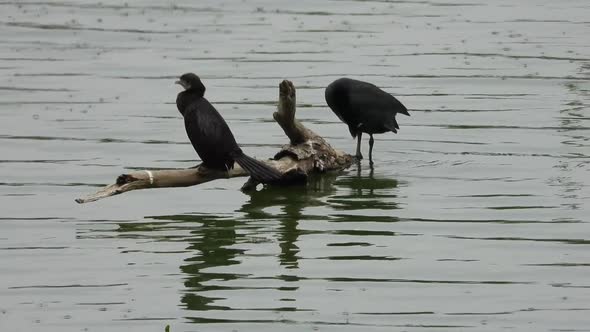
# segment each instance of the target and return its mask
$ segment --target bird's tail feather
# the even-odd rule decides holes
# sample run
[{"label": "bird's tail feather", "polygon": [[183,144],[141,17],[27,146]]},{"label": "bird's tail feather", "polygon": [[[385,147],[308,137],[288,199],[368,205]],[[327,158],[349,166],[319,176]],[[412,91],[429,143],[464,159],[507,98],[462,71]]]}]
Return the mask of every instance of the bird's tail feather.
[{"label": "bird's tail feather", "polygon": [[397,133],[397,131],[399,128],[399,126],[395,118],[396,117],[394,117],[389,120],[391,121],[389,121],[384,124],[385,128],[386,128],[395,133]]},{"label": "bird's tail feather", "polygon": [[398,106],[396,109],[396,113],[400,113],[406,115],[406,116],[410,116],[410,113],[409,113],[407,108],[400,102],[398,100],[399,104]]},{"label": "bird's tail feather", "polygon": [[262,162],[250,157],[243,153],[233,159],[240,165],[240,166],[248,172],[253,179],[259,182],[263,183],[267,183],[276,181],[280,179],[282,175],[279,171],[269,166]]}]

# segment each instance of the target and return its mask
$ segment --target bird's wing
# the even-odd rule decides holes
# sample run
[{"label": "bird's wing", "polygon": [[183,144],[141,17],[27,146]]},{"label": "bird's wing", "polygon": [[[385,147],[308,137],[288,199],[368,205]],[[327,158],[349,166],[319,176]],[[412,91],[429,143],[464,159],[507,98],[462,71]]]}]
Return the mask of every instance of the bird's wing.
[{"label": "bird's wing", "polygon": [[189,138],[193,146],[201,158],[205,163],[209,162],[227,159],[234,150],[239,149],[232,133],[226,122],[213,106],[206,99],[202,98],[189,106],[185,112],[185,127]]},{"label": "bird's wing", "polygon": [[399,128],[399,126],[395,118],[395,113],[385,112],[378,108],[368,108],[363,110],[362,131],[370,133],[382,133],[388,131],[393,131],[395,134]]},{"label": "bird's wing", "polygon": [[398,100],[393,96],[370,83],[358,81],[353,88],[350,89],[349,100],[349,104],[354,108],[359,109],[360,112],[364,112],[368,109],[380,110],[383,112],[388,112],[394,114],[399,113],[409,115],[407,108]]},{"label": "bird's wing", "polygon": [[350,107],[356,111],[352,112],[358,116],[357,121],[362,124],[366,131],[375,132],[391,131],[397,133],[399,126],[395,118],[396,113],[407,113],[407,110],[396,98],[372,84],[364,82],[360,82],[350,89],[349,100]]},{"label": "bird's wing", "polygon": [[397,133],[397,131],[399,128],[399,126],[395,118],[396,117],[392,117],[382,125],[386,128],[395,133]]}]

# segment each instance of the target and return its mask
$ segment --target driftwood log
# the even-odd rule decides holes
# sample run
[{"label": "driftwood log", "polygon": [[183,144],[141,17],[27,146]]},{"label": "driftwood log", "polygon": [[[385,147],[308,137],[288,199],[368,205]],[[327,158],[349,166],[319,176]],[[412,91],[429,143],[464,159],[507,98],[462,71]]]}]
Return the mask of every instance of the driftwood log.
[{"label": "driftwood log", "polygon": [[[296,106],[295,88],[292,82],[285,80],[279,84],[279,96],[278,111],[273,113],[273,118],[281,126],[291,143],[285,146],[271,159],[264,162],[279,170],[283,175],[283,179],[274,185],[287,185],[304,182],[309,174],[344,169],[350,166],[353,161],[353,157],[343,152],[334,149],[320,136],[307,128],[295,118]],[[195,168],[167,170],[139,171],[121,175],[116,179],[116,183],[107,186],[96,192],[85,197],[76,199],[76,203],[85,203],[139,189],[192,186],[218,179],[235,177],[248,176],[247,172],[235,162],[234,168],[227,172],[208,169],[202,165]],[[250,178],[243,186],[241,190],[250,190],[255,189],[257,183]]]}]

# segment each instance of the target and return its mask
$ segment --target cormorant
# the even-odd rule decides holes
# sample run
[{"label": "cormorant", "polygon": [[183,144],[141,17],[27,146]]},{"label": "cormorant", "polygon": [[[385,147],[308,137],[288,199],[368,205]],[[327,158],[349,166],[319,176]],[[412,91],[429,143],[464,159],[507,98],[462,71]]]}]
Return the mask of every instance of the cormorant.
[{"label": "cormorant", "polygon": [[175,83],[179,84],[186,90],[179,93],[176,100],[177,107],[184,118],[186,132],[194,148],[204,164],[208,168],[223,171],[228,171],[234,167],[234,161],[247,171],[254,180],[263,183],[273,182],[281,178],[281,173],[262,162],[247,156],[238,145],[229,127],[223,118],[204,96],[206,89],[198,76],[192,73],[183,74]]},{"label": "cormorant", "polygon": [[363,159],[360,148],[362,132],[368,133],[370,137],[369,144],[369,156],[370,164],[373,165],[372,156],[372,151],[374,142],[373,134],[384,133],[390,131],[397,133],[399,126],[395,118],[396,114],[399,113],[409,116],[407,108],[393,96],[370,83],[347,78],[340,78],[331,83],[325,90],[325,98],[328,105],[341,121],[347,124],[352,137],[357,137],[357,141],[356,158]]}]

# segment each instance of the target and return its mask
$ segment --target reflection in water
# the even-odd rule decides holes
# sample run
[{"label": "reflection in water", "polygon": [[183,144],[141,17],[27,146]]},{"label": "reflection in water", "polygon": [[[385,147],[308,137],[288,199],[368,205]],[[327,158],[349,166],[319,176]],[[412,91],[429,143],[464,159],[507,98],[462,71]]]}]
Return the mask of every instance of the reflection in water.
[{"label": "reflection in water", "polygon": [[[187,309],[200,311],[211,310],[224,310],[230,308],[213,304],[219,297],[207,296],[208,292],[223,289],[223,287],[218,285],[219,281],[228,282],[241,277],[233,273],[214,272],[210,270],[218,267],[236,265],[240,263],[235,257],[243,254],[244,250],[233,248],[239,237],[236,232],[236,224],[240,221],[232,218],[224,218],[207,215],[169,215],[165,216],[152,216],[148,218],[157,220],[155,222],[135,223],[123,223],[119,224],[120,237],[131,237],[138,232],[142,232],[142,239],[146,237],[158,230],[172,231],[170,230],[184,231],[189,230],[189,235],[175,237],[167,235],[163,237],[152,234],[153,239],[172,241],[185,241],[189,243],[187,250],[194,255],[189,258],[185,259],[185,264],[180,267],[181,271],[190,277],[185,280],[184,285],[187,291],[183,293],[181,301]],[[162,221],[170,221],[168,224]]]},{"label": "reflection in water", "polygon": [[347,192],[332,196],[329,201],[336,206],[338,210],[365,210],[369,209],[384,210],[390,210],[399,209],[395,200],[397,196],[394,192],[398,185],[398,181],[394,179],[374,177],[374,168],[372,166],[367,177],[361,175],[361,166],[358,164],[357,177],[341,177],[334,183],[339,187],[348,188]]},{"label": "reflection in water", "polygon": [[[396,208],[396,204],[388,201],[396,197],[390,192],[397,187],[397,180],[375,178],[372,173],[367,177],[357,175],[349,176],[338,173],[328,173],[321,176],[312,176],[306,187],[268,188],[250,193],[250,200],[237,210],[233,217],[223,217],[211,215],[180,215],[151,217],[160,223],[120,224],[120,231],[127,232],[160,227],[170,230],[175,228],[190,232],[182,240],[189,243],[187,250],[192,253],[180,268],[187,277],[184,282],[185,290],[181,297],[181,304],[190,311],[210,313],[189,317],[191,321],[197,323],[223,322],[229,320],[215,316],[215,312],[231,310],[254,310],[254,308],[240,308],[225,305],[229,291],[239,297],[235,291],[244,292],[263,289],[279,291],[280,303],[289,302],[289,306],[281,305],[266,309],[276,311],[306,311],[299,305],[295,306],[297,299],[295,291],[300,289],[301,273],[295,271],[299,269],[301,257],[299,244],[303,235],[315,235],[323,232],[300,229],[301,222],[312,220],[325,220],[342,222],[375,221],[398,221],[390,217],[381,220],[375,216],[333,214],[342,210],[385,209]],[[248,265],[253,254],[243,246],[251,247],[251,251],[258,251],[275,242],[269,238],[278,240],[278,253],[271,248],[272,254],[261,255],[278,261],[279,266],[293,273],[251,274],[252,267]],[[343,229],[325,232],[352,238],[396,235],[391,232],[383,232],[355,229]],[[378,256],[353,254],[349,255],[328,255],[321,259],[341,262],[356,261],[392,260],[385,256]],[[317,208],[328,209],[328,215],[314,215],[311,211]],[[261,284],[260,280],[248,283],[252,279],[268,279],[272,285]],[[346,242],[351,248],[335,249],[339,251],[357,250],[351,242]],[[326,247],[338,247],[344,243],[326,243]],[[163,224],[162,220],[169,220],[173,223]],[[331,276],[328,280],[346,276]],[[239,273],[242,268],[250,273]]]},{"label": "reflection in water", "polygon": [[235,249],[231,247],[236,243],[236,232],[235,228],[237,221],[232,219],[221,219],[213,217],[204,217],[200,216],[195,219],[202,224],[191,231],[190,245],[187,249],[194,251],[196,255],[194,257],[186,259],[186,265],[181,266],[181,270],[186,274],[191,276],[185,282],[185,286],[189,292],[184,293],[181,302],[185,304],[187,309],[200,311],[207,310],[221,310],[230,308],[214,305],[213,304],[218,298],[206,296],[208,291],[220,289],[219,287],[208,283],[213,280],[226,282],[239,278],[235,274],[218,272],[206,271],[210,268],[240,264],[236,259],[236,255],[243,253],[243,250]]},{"label": "reflection in water", "polygon": [[[360,178],[362,174],[362,164],[361,160],[356,159],[357,173],[357,177],[359,177]],[[375,169],[374,164],[369,164],[369,170],[370,170],[369,174],[369,178],[373,178]]]},{"label": "reflection in water", "polygon": [[[279,229],[279,240],[281,251],[279,255],[280,263],[289,268],[298,268],[297,254],[299,249],[296,243],[300,234],[298,227],[299,221],[304,217],[303,210],[307,207],[325,205],[319,198],[327,196],[335,191],[333,184],[338,173],[328,173],[321,176],[313,176],[308,179],[308,183],[305,187],[277,188],[273,187],[251,193],[249,202],[243,205],[239,212],[245,213],[245,220],[254,220],[262,218],[273,218],[278,220],[281,225]],[[276,213],[264,212],[264,209],[279,206],[281,213]]]},{"label": "reflection in water", "polygon": [[[250,200],[240,208],[235,218],[225,218],[209,215],[179,215],[150,217],[159,220],[169,220],[184,224],[177,227],[185,229],[190,225],[190,235],[183,240],[190,243],[187,249],[194,253],[193,257],[186,259],[181,269],[188,277],[184,283],[186,290],[182,296],[181,301],[187,309],[194,311],[210,311],[235,309],[215,303],[226,298],[222,296],[209,295],[218,291],[257,289],[265,286],[237,286],[232,281],[247,279],[248,276],[233,272],[217,272],[219,268],[240,264],[246,250],[235,248],[241,244],[258,241],[252,239],[252,234],[259,235],[263,234],[265,225],[256,224],[262,220],[280,221],[280,225],[276,231],[279,241],[280,252],[278,256],[280,265],[288,269],[295,269],[299,266],[297,241],[301,233],[298,227],[299,221],[305,217],[304,209],[311,206],[323,205],[319,199],[335,191],[333,184],[337,174],[327,174],[320,177],[312,177],[306,187],[270,188],[251,193]],[[157,227],[157,223],[122,224],[119,231],[135,231],[152,227]],[[300,280],[296,275],[279,275],[272,277],[285,282],[292,282]],[[189,320],[199,323],[225,321],[222,319],[212,319],[192,316]],[[282,291],[294,291],[299,287],[269,287]],[[279,307],[272,310],[285,311],[293,311],[295,307]],[[282,301],[295,301],[287,296],[282,296]],[[277,209],[281,212],[276,213],[268,211]],[[167,225],[167,229],[175,226]]]}]

